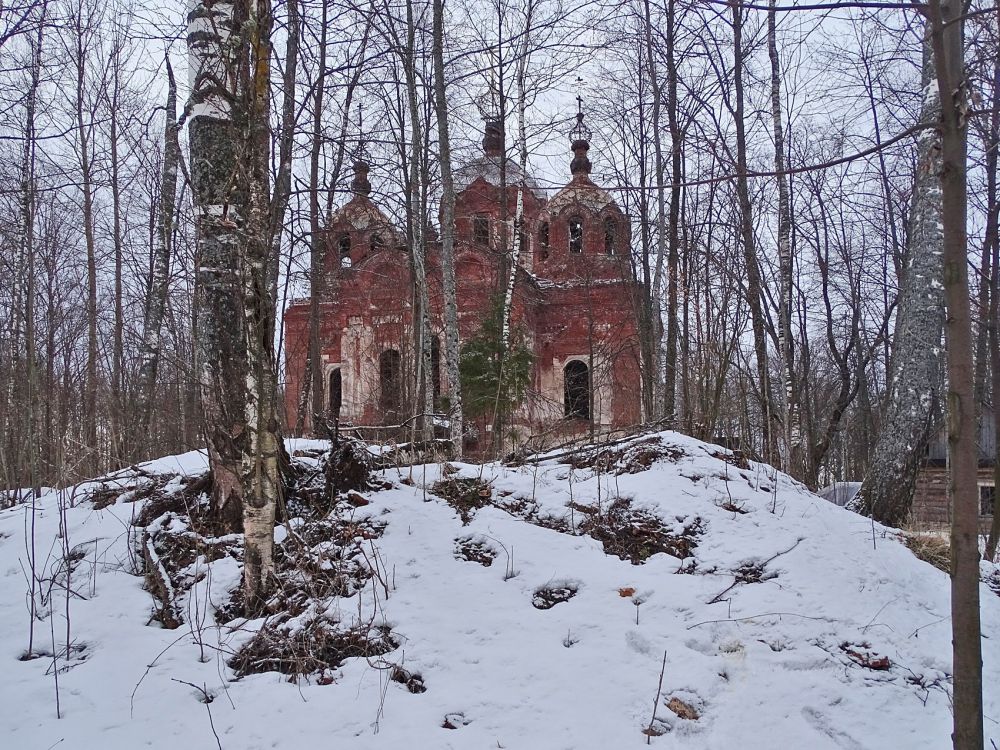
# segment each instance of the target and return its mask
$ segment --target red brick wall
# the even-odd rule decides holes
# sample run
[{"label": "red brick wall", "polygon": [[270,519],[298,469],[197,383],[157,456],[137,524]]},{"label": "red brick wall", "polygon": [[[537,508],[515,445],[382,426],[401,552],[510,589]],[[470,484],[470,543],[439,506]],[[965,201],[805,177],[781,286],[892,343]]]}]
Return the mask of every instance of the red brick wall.
[{"label": "red brick wall", "polygon": [[[520,418],[533,431],[562,419],[562,369],[569,358],[595,359],[595,398],[599,391],[602,405],[599,416],[604,427],[623,427],[640,421],[638,335],[633,302],[639,288],[628,265],[628,222],[614,203],[596,213],[583,205],[566,206],[550,223],[550,258],[539,260],[538,221],[547,204],[528,189],[524,194],[529,245],[521,262],[513,309],[514,324],[522,328],[535,352],[534,393]],[[327,271],[322,305],[321,346],[325,369],[337,362],[345,369],[345,405],[360,386],[367,394],[362,403],[353,403],[353,422],[376,424],[399,416],[380,414],[375,384],[361,382],[377,370],[377,355],[386,348],[399,349],[408,368],[412,367],[413,279],[406,250],[401,245],[401,234],[383,225],[368,199],[356,196],[337,214],[327,230]],[[456,269],[460,336],[464,341],[477,333],[491,303],[507,284],[500,276],[500,190],[478,178],[456,198]],[[293,425],[304,378],[308,343],[308,300],[292,304],[285,313],[286,422]],[[430,245],[427,264],[432,325],[444,353],[443,310],[439,246]],[[570,256],[565,218],[571,213],[584,217],[584,254]],[[616,255],[606,255],[602,219],[612,215],[617,222]],[[490,241],[484,245],[473,241],[474,216],[490,217]],[[341,268],[336,239],[346,232],[351,238],[351,268]],[[391,240],[382,251],[371,253],[370,236],[374,230]],[[585,430],[590,426],[575,419],[561,426],[561,432]],[[508,211],[512,216],[516,206],[517,187],[507,187]],[[441,382],[440,392],[447,393],[447,382]],[[442,361],[441,379],[447,381]]]}]

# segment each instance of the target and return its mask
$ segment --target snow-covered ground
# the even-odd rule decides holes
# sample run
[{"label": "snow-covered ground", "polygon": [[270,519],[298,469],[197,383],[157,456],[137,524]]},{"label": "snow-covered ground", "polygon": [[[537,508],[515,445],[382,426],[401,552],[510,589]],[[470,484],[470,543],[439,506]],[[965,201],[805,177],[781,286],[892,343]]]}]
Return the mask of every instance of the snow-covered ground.
[{"label": "snow-covered ground", "polygon": [[[75,568],[69,612],[75,659],[58,663],[61,719],[57,718],[51,656],[19,662],[27,646],[27,532],[31,512],[19,507],[0,514],[0,746],[25,750],[55,748],[241,750],[260,748],[479,748],[613,750],[646,746],[710,750],[767,748],[937,750],[951,743],[949,577],[913,556],[891,533],[816,496],[766,466],[721,460],[722,450],[670,432],[663,433],[652,465],[642,442],[625,456],[635,474],[572,468],[557,457],[517,468],[460,464],[454,477],[483,478],[497,502],[529,510],[517,516],[495,507],[480,508],[466,526],[452,507],[428,492],[443,470],[438,465],[382,472],[393,488],[364,494],[370,503],[356,512],[388,523],[377,545],[389,591],[374,577],[359,594],[339,600],[336,614],[346,624],[373,619],[390,625],[401,646],[378,660],[350,659],[327,685],[268,672],[235,680],[225,658],[262,623],[241,621],[218,626],[196,606],[199,587],[187,598],[186,624],[173,631],[148,623],[153,601],[133,569],[129,523],[138,510],[127,495],[101,511],[84,500],[89,487],[75,488],[75,506],[65,513],[70,546],[83,556]],[[700,527],[690,558],[656,554],[639,566],[605,553],[599,540],[569,531],[585,526],[588,513],[607,513],[618,497],[656,516],[675,532]],[[986,736],[1000,741],[1000,598],[982,586]],[[60,546],[57,493],[49,493],[37,504],[35,541],[40,567],[55,566]],[[36,650],[66,650],[65,591],[57,588],[51,598],[53,613],[36,624]],[[223,557],[199,585],[213,604],[240,580],[236,562]],[[191,475],[205,470],[205,457],[192,452],[144,465],[148,472]],[[427,691],[416,694],[388,678],[390,661],[421,676]],[[468,540],[497,554],[489,567],[456,556],[456,544]],[[573,597],[544,610],[532,605],[542,588],[576,591]],[[563,531],[527,522],[525,514]],[[214,697],[209,705],[195,685]]]}]

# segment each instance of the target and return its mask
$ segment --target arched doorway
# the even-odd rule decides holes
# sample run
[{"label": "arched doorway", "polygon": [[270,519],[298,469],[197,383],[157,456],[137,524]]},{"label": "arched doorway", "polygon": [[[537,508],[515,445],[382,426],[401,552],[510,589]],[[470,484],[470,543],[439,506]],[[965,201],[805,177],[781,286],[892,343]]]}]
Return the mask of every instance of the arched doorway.
[{"label": "arched doorway", "polygon": [[380,408],[385,413],[396,411],[400,407],[402,392],[401,357],[399,352],[393,349],[389,349],[382,352],[379,358]]},{"label": "arched doorway", "polygon": [[328,408],[331,419],[339,419],[342,403],[342,376],[340,368],[336,368],[329,373],[328,404]]}]

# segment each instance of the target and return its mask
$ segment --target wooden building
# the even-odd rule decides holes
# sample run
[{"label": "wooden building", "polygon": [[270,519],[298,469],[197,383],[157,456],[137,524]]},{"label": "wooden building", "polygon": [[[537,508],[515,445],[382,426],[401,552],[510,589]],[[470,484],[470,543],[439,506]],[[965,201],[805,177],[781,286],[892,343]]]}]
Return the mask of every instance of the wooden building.
[{"label": "wooden building", "polygon": [[[951,510],[948,495],[948,451],[946,429],[942,427],[938,430],[928,446],[917,480],[911,514],[911,520],[917,527],[940,528],[951,524]],[[994,463],[996,436],[993,426],[992,408],[983,405],[978,440],[978,477],[980,508],[980,524],[984,533],[989,530],[992,519],[995,498]]]}]

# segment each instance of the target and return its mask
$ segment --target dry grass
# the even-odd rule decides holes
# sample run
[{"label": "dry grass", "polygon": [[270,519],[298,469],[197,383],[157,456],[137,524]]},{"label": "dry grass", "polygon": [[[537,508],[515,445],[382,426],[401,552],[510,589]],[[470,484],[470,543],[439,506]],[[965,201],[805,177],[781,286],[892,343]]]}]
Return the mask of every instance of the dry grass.
[{"label": "dry grass", "polygon": [[904,530],[901,539],[916,557],[947,573],[950,572],[950,542],[947,536],[939,533]]}]

